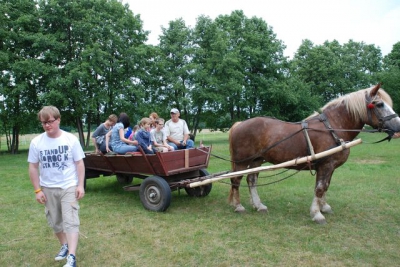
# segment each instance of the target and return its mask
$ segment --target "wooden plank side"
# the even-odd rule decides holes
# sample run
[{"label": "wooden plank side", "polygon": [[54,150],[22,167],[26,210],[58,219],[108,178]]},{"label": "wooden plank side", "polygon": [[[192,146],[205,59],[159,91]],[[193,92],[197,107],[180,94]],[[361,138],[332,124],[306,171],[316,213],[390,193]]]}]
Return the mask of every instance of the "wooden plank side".
[{"label": "wooden plank side", "polygon": [[[137,173],[152,174],[153,174],[153,170],[150,168],[149,167],[146,161],[145,156],[141,155],[135,155],[128,157],[127,155],[126,160],[128,165],[129,165],[131,172]],[[153,155],[147,155],[150,157]]]},{"label": "wooden plank side", "polygon": [[160,154],[161,161],[163,164],[167,173],[171,171],[172,170],[184,168],[184,153],[186,153],[182,150],[178,150],[176,151],[161,153]]},{"label": "wooden plank side", "polygon": [[192,150],[190,150],[189,163],[189,167],[192,167],[200,165],[208,165],[207,163],[209,155],[208,152],[206,152],[202,150],[196,149]]},{"label": "wooden plank side", "polygon": [[205,146],[204,148],[200,148],[184,150],[173,151],[173,152],[160,153],[161,162],[165,168],[166,175],[170,175],[183,172],[186,170],[188,171],[192,169],[201,168],[207,167],[209,158],[209,154],[210,148]]},{"label": "wooden plank side", "polygon": [[90,169],[102,171],[113,172],[112,166],[108,163],[104,157],[104,156],[97,154],[87,154],[89,153],[85,154],[84,162],[85,166],[86,169]]},{"label": "wooden plank side", "polygon": [[151,157],[148,157],[148,160],[153,169],[155,173],[154,174],[161,176],[166,176],[167,174],[164,163],[162,161],[162,157],[159,155],[163,153],[156,153],[156,155]]},{"label": "wooden plank side", "polygon": [[116,172],[127,173],[131,172],[131,168],[127,161],[125,156],[121,155],[122,156],[118,155],[114,156],[106,156],[108,160]]}]

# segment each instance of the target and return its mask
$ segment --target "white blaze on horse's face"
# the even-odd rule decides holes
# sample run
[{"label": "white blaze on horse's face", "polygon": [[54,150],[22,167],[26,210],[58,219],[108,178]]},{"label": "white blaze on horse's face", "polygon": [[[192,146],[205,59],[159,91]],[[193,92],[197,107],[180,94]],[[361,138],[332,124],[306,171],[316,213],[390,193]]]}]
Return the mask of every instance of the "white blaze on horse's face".
[{"label": "white blaze on horse's face", "polygon": [[379,120],[383,120],[383,123],[382,128],[390,130],[394,132],[400,132],[400,119],[398,116],[394,116],[391,118],[386,118],[395,114],[396,114],[392,108],[386,103],[383,101],[378,101],[374,103],[374,110],[375,114]]}]

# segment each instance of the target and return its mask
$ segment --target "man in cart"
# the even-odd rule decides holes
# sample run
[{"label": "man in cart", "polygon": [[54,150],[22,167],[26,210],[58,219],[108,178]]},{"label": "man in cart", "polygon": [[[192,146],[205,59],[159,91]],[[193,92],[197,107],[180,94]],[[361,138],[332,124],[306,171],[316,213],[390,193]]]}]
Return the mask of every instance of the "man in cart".
[{"label": "man in cart", "polygon": [[164,131],[167,137],[168,143],[171,146],[176,150],[181,149],[185,149],[194,148],[194,141],[189,138],[189,130],[186,121],[180,118],[180,111],[176,108],[172,108],[170,112],[171,119],[166,122]]}]

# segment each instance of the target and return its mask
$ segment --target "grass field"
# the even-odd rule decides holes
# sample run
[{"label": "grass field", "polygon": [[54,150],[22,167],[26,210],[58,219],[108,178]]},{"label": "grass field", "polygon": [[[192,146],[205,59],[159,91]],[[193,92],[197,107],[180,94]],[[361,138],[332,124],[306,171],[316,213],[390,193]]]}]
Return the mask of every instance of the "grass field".
[{"label": "grass field", "polygon": [[[312,200],[315,177],[305,170],[282,182],[267,186],[261,186],[258,190],[262,200],[268,207],[270,213],[262,214],[253,211],[249,203],[249,193],[246,187],[241,188],[242,203],[247,209],[246,214],[236,214],[227,203],[229,184],[214,182],[212,192],[205,198],[191,198],[183,190],[173,192],[171,205],[166,212],[158,213],[145,210],[140,202],[139,193],[124,191],[114,176],[88,180],[85,198],[80,202],[81,232],[77,257],[79,266],[305,266],[400,266],[400,199],[400,176],[398,164],[400,140],[375,144],[368,144],[385,136],[380,134],[361,134],[364,143],[351,149],[352,153],[347,163],[335,171],[328,195],[328,201],[334,210],[334,214],[327,214],[327,225],[317,225],[309,218],[309,208]],[[63,266],[64,262],[55,262],[54,257],[59,248],[50,228],[46,226],[43,206],[36,203],[27,170],[27,150],[18,155],[0,154],[0,215],[0,266]],[[200,133],[195,140],[203,139],[206,145],[213,144],[213,153],[224,158],[229,158],[227,133]],[[231,169],[228,162],[212,156],[208,170],[212,173]],[[281,178],[288,173],[269,178],[269,173],[262,173],[259,183],[264,184]],[[134,183],[141,181],[135,178]]]}]

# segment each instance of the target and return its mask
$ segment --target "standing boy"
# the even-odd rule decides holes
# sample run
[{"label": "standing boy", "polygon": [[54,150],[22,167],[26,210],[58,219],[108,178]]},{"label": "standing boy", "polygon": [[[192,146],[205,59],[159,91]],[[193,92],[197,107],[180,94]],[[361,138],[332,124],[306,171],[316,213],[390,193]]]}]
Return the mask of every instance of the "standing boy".
[{"label": "standing boy", "polygon": [[28,159],[29,165],[29,174],[36,196],[36,201],[45,205],[45,210],[47,221],[52,228],[62,247],[54,260],[58,261],[67,258],[67,262],[64,267],[76,266],[76,260],[75,255],[78,243],[79,233],[79,207],[78,200],[84,197],[85,192],[84,189],[85,169],[83,159],[85,157],[81,146],[78,140],[75,136],[60,129],[60,124],[61,116],[59,110],[53,106],[45,106],[38,114],[38,118],[42,125],[45,132],[34,138],[30,144]]}]

